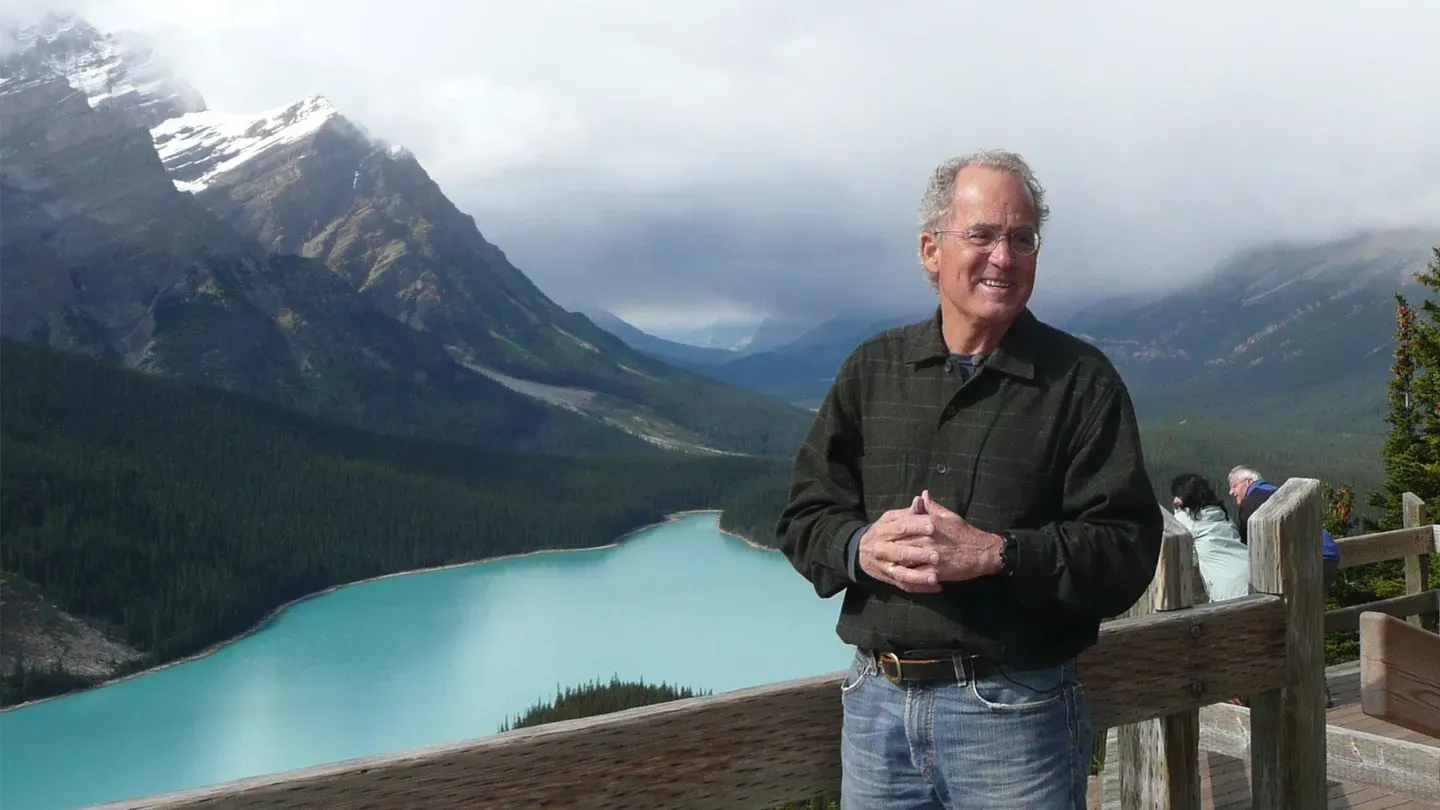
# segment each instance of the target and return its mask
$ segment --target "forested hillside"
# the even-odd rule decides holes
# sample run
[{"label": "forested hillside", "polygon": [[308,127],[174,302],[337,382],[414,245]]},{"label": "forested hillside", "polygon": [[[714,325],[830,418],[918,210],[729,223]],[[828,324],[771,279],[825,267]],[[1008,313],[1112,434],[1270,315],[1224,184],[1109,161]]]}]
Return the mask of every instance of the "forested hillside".
[{"label": "forested hillside", "polygon": [[1167,504],[1170,500],[1169,481],[1180,472],[1196,472],[1206,475],[1223,496],[1227,471],[1238,464],[1250,465],[1278,485],[1290,477],[1313,477],[1332,484],[1347,483],[1357,490],[1370,492],[1381,487],[1385,474],[1380,452],[1383,436],[1379,430],[1369,434],[1348,434],[1300,429],[1285,431],[1252,429],[1246,426],[1194,418],[1182,422],[1142,424],[1143,449],[1158,499]]},{"label": "forested hillside", "polygon": [[725,528],[751,532],[771,519],[748,493],[784,488],[784,464],[745,457],[568,457],[508,452],[381,436],[321,422],[242,396],[179,384],[31,344],[5,341],[0,348],[0,412],[4,412],[0,477],[0,569],[36,584],[63,610],[115,624],[128,642],[151,654],[148,664],[187,655],[245,631],[283,603],[335,585],[395,572],[552,548],[599,546],[679,509],[725,508]]}]

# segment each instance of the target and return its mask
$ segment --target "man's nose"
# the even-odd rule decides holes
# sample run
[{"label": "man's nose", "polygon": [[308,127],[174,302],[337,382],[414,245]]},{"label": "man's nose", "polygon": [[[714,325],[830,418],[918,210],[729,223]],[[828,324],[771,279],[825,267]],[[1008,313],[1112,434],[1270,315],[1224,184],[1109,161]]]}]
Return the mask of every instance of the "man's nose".
[{"label": "man's nose", "polygon": [[995,245],[989,255],[989,263],[1000,268],[1008,268],[1013,262],[1013,254],[1011,250],[1008,238],[1002,238]]}]

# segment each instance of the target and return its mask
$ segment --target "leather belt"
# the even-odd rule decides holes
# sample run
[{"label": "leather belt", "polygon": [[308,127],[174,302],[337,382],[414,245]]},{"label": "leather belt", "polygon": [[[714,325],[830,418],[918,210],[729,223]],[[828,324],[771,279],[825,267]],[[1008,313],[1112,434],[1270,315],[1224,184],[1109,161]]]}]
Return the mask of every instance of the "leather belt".
[{"label": "leather belt", "polygon": [[987,677],[998,669],[998,663],[986,657],[955,652],[936,651],[932,652],[915,651],[903,653],[872,651],[871,655],[874,659],[880,672],[893,683],[912,682],[947,681],[965,684],[979,678]]}]

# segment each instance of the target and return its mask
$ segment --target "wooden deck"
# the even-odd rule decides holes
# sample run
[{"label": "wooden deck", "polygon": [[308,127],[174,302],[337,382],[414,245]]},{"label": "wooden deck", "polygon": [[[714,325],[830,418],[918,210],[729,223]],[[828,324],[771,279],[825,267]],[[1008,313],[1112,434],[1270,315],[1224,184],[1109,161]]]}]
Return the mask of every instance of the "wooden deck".
[{"label": "wooden deck", "polygon": [[[1363,714],[1359,699],[1359,663],[1355,662],[1330,667],[1326,673],[1333,704],[1327,711],[1327,724],[1363,731],[1377,735],[1440,747],[1440,741]],[[1219,752],[1202,750],[1200,754],[1202,805],[1209,810],[1247,810],[1251,807],[1249,761],[1247,756],[1234,756]],[[1440,803],[1425,801],[1403,794],[1382,790],[1367,785],[1333,780],[1328,781],[1328,810],[1440,810]],[[1103,809],[1119,808],[1118,767],[1106,767]],[[1111,729],[1107,738],[1107,763],[1118,763],[1115,729]]]}]

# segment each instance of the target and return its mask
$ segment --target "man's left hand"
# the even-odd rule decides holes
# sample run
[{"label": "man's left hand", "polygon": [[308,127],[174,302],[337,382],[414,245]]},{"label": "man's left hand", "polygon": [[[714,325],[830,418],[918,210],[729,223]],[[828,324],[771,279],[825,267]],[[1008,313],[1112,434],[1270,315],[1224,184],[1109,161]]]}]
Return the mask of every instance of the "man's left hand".
[{"label": "man's left hand", "polygon": [[927,489],[921,496],[920,510],[932,518],[934,532],[928,536],[915,536],[895,542],[935,550],[939,553],[938,576],[939,581],[964,581],[998,573],[1001,569],[1001,550],[1004,541],[1001,536],[984,531],[968,523],[962,516],[932,500]]}]

